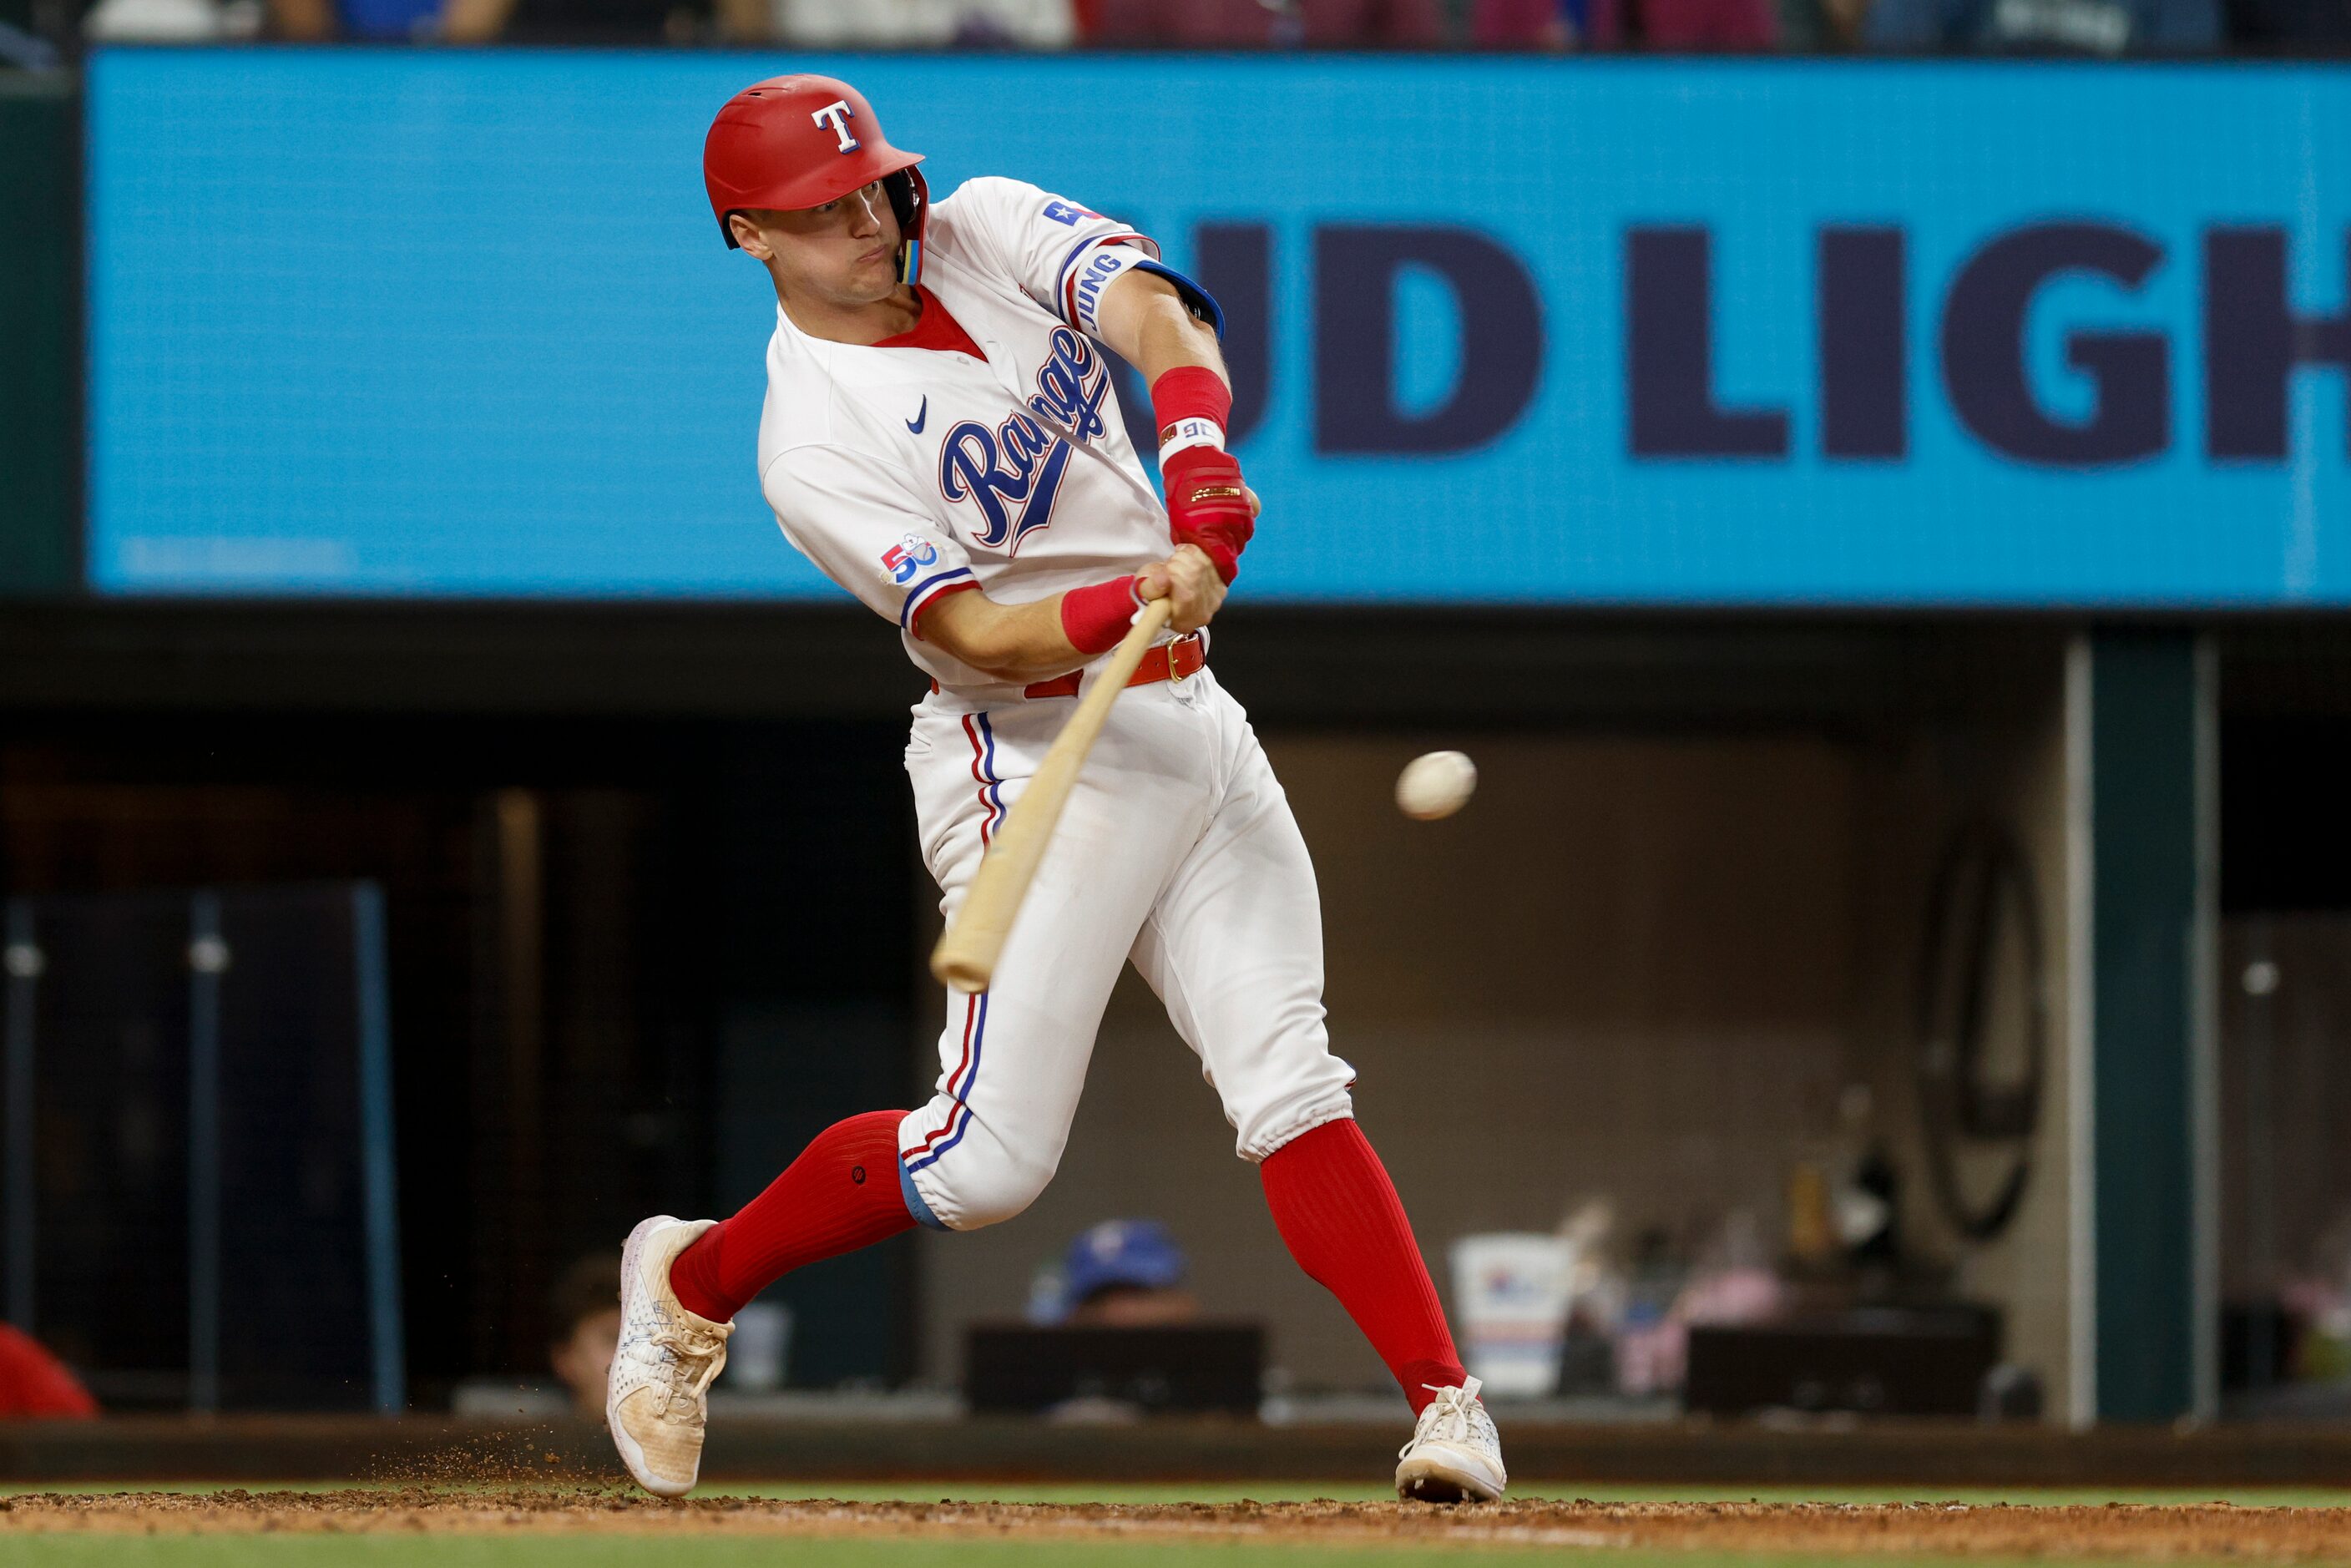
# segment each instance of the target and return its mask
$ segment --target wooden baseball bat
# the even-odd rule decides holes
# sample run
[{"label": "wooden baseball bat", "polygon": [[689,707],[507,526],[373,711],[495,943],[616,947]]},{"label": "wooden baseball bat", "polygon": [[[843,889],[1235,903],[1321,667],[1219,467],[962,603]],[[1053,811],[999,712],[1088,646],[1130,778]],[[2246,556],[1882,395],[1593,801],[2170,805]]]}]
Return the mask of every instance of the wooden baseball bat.
[{"label": "wooden baseball bat", "polygon": [[1007,816],[977,869],[955,921],[946,930],[931,956],[931,970],[941,982],[964,992],[987,990],[1007,938],[1077,777],[1117,699],[1171,614],[1172,601],[1163,598],[1147,602],[1088,690]]}]

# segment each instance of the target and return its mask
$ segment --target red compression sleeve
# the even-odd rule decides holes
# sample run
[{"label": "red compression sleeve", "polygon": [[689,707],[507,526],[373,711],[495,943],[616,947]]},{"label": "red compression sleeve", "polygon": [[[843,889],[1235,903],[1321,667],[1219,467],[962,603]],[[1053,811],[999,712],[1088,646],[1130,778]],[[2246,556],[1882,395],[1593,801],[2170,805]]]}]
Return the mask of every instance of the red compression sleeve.
[{"label": "red compression sleeve", "polygon": [[1151,384],[1155,424],[1163,445],[1169,438],[1170,430],[1186,417],[1201,417],[1213,421],[1220,434],[1228,428],[1233,396],[1221,377],[1207,367],[1184,366],[1165,372]]},{"label": "red compression sleeve", "polygon": [[1404,1208],[1384,1167],[1353,1119],[1341,1119],[1312,1128],[1269,1155],[1259,1166],[1260,1179],[1278,1230],[1302,1270],[1335,1295],[1402,1386],[1416,1416],[1433,1398],[1432,1387],[1459,1386],[1467,1377]]},{"label": "red compression sleeve", "polygon": [[684,1308],[712,1322],[726,1322],[769,1283],[789,1270],[884,1239],[915,1226],[900,1188],[897,1127],[907,1113],[883,1110],[849,1118],[824,1131],[761,1195],[683,1250],[672,1264],[671,1283]]},{"label": "red compression sleeve", "polygon": [[1132,575],[1064,592],[1060,608],[1063,633],[1079,652],[1090,654],[1101,653],[1116,645],[1132,625],[1138,601]]}]

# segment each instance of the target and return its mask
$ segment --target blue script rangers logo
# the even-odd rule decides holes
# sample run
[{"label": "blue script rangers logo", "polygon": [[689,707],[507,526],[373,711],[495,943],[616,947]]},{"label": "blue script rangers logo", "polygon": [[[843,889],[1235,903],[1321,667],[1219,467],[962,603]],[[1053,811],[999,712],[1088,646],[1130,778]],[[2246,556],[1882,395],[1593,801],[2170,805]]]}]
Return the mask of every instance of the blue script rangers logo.
[{"label": "blue script rangers logo", "polygon": [[1064,326],[1051,333],[1051,358],[1037,371],[1038,392],[1028,400],[1029,412],[1017,413],[992,428],[974,420],[958,423],[945,434],[939,466],[940,491],[950,504],[969,501],[982,516],[974,538],[981,546],[1017,553],[1019,542],[1030,531],[1049,526],[1071,454],[1070,439],[1088,443],[1106,431],[1102,407],[1109,388],[1105,364],[1084,336]]}]

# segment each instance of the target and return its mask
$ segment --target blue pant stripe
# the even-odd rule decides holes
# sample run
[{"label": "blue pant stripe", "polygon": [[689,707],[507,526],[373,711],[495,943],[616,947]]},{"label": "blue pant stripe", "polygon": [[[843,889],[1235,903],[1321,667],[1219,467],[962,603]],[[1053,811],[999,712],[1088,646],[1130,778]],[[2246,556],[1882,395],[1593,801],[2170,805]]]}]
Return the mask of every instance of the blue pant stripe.
[{"label": "blue pant stripe", "polygon": [[902,1166],[909,1173],[929,1167],[960,1142],[971,1124],[970,1096],[975,1090],[982,1061],[989,998],[983,992],[978,998],[978,1016],[975,1025],[970,1069],[960,1099],[950,1113],[952,1118],[958,1116],[962,1119],[952,1134],[923,1158]]}]

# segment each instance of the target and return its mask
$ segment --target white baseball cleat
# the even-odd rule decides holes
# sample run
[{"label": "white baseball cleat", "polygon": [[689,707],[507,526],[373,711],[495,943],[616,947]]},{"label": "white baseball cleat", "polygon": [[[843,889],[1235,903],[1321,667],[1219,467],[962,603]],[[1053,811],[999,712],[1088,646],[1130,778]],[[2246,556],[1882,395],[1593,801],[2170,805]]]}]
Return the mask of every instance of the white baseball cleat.
[{"label": "white baseball cleat", "polygon": [[678,1301],[670,1283],[670,1267],[678,1254],[716,1222],[657,1216],[637,1225],[625,1242],[621,1280],[622,1328],[609,1375],[607,1424],[623,1463],[638,1484],[660,1497],[682,1497],[695,1485],[705,1431],[708,1387],[724,1366],[732,1323],[713,1322],[688,1311]]},{"label": "white baseball cleat", "polygon": [[1479,1397],[1480,1380],[1469,1376],[1462,1386],[1426,1385],[1437,1396],[1421,1413],[1412,1440],[1402,1448],[1395,1480],[1399,1497],[1406,1500],[1446,1502],[1499,1500],[1508,1483],[1497,1430]]}]

